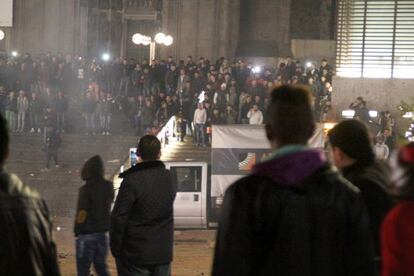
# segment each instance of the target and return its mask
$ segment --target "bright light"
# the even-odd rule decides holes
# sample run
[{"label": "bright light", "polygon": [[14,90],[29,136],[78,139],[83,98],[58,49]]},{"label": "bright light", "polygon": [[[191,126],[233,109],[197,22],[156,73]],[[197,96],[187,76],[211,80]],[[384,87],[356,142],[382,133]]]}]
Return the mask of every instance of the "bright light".
[{"label": "bright light", "polygon": [[198,97],[199,103],[203,103],[205,99],[205,91],[202,91]]},{"label": "bright light", "polygon": [[16,51],[12,51],[11,54],[13,57],[17,57],[18,56],[18,52]]},{"label": "bright light", "polygon": [[347,118],[349,119],[354,117],[355,115],[355,110],[343,110],[342,112],[342,116],[343,118]]},{"label": "bright light", "polygon": [[0,29],[0,41],[4,39],[5,35],[4,31]]},{"label": "bright light", "polygon": [[336,124],[336,123],[331,122],[328,122],[324,123],[324,129],[326,132],[332,129]]},{"label": "bright light", "polygon": [[262,70],[263,69],[259,66],[255,66],[252,68],[252,72],[255,74],[259,74]]},{"label": "bright light", "polygon": [[407,138],[412,136],[413,133],[409,131],[406,131],[405,134],[406,139]]},{"label": "bright light", "polygon": [[109,61],[110,59],[110,54],[109,53],[106,53],[102,54],[102,60],[105,61]]},{"label": "bright light", "polygon": [[407,112],[401,117],[408,119],[413,118],[414,116],[413,112]]},{"label": "bright light", "polygon": [[165,34],[160,32],[161,33],[158,33],[156,34],[154,39],[156,43],[160,44],[164,44],[165,42],[166,36]]},{"label": "bright light", "polygon": [[142,44],[145,46],[149,45],[151,42],[151,37],[147,36],[142,36]]},{"label": "bright light", "polygon": [[371,111],[370,109],[369,114],[371,118],[377,118],[378,116],[378,111],[372,110]]},{"label": "bright light", "polygon": [[132,41],[133,43],[138,45],[143,43],[143,35],[142,35],[138,33],[134,34],[132,37]]},{"label": "bright light", "polygon": [[173,37],[169,35],[168,34],[165,38],[164,43],[164,45],[169,46],[173,44]]},{"label": "bright light", "polygon": [[312,64],[311,62],[307,62],[306,65],[307,68],[309,68],[313,65]]}]

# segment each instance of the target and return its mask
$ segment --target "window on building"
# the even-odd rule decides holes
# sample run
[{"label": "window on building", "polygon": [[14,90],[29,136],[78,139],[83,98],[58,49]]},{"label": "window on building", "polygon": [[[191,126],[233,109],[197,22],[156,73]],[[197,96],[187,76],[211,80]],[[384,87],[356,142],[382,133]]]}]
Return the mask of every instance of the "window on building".
[{"label": "window on building", "polygon": [[410,0],[394,0],[390,1],[386,0],[379,1],[365,0],[340,0],[338,7],[337,52],[337,75],[344,77],[391,78],[414,78],[414,1]]}]

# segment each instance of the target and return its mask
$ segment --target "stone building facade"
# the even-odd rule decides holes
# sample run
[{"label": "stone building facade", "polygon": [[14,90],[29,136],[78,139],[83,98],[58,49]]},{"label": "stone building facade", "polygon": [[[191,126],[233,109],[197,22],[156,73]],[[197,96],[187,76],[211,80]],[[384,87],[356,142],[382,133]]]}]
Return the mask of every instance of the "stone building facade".
[{"label": "stone building facade", "polygon": [[148,56],[148,47],[134,45],[131,40],[132,35],[138,32],[152,36],[161,31],[174,36],[174,44],[169,47],[162,46],[158,47],[157,55],[163,57],[170,55],[183,59],[188,55],[213,59],[223,56],[230,57],[281,57],[291,54],[291,39],[333,39],[334,23],[332,19],[334,14],[335,0],[164,0],[23,0],[15,0],[14,15],[14,26],[7,31],[7,40],[5,50],[36,53],[44,52],[61,53],[76,53],[89,56],[98,56],[104,52],[109,52],[113,56],[121,56],[138,59]]}]

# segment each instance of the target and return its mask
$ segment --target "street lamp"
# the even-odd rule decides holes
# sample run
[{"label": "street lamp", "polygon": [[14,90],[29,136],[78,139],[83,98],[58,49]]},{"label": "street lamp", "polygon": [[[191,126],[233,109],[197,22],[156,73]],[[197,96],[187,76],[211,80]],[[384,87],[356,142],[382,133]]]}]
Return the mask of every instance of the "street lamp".
[{"label": "street lamp", "polygon": [[173,37],[169,35],[167,35],[163,33],[157,33],[153,40],[151,37],[143,35],[139,33],[137,33],[132,36],[132,42],[137,45],[142,45],[146,46],[150,45],[150,61],[151,61],[155,58],[155,54],[156,44],[160,44],[162,45],[169,46],[173,44]]},{"label": "street lamp", "polygon": [[4,31],[0,29],[0,41],[4,39],[5,35],[5,32]]}]

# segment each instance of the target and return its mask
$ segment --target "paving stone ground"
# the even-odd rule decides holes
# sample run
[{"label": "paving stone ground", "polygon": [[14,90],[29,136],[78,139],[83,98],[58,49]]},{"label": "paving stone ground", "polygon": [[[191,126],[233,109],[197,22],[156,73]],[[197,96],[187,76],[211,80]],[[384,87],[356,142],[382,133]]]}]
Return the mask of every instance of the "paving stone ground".
[{"label": "paving stone ground", "polygon": [[[172,266],[172,276],[193,276],[210,275],[211,271],[211,266],[214,246],[215,230],[179,230],[175,231],[174,254],[174,260]],[[74,241],[75,242],[72,229],[73,223],[70,219],[58,217],[54,218],[55,239],[57,244],[59,257],[59,263],[61,270],[63,276],[76,276],[76,267]],[[108,263],[111,275],[117,275],[114,260],[109,253],[108,259]],[[57,231],[58,226],[60,230]]]}]

